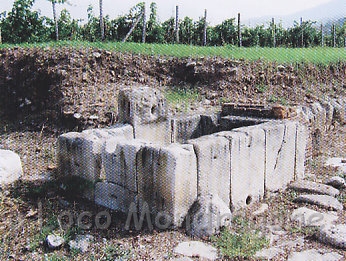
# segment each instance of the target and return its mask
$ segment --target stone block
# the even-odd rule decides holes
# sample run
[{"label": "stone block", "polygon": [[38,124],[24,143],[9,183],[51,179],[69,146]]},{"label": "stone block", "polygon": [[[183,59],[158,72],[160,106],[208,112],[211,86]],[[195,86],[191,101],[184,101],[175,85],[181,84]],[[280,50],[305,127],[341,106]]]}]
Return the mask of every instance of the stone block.
[{"label": "stone block", "polygon": [[0,185],[3,185],[11,183],[19,179],[23,174],[22,166],[20,158],[18,154],[9,150],[0,150]]},{"label": "stone block", "polygon": [[137,194],[128,190],[121,186],[112,183],[104,182],[98,182],[95,186],[95,203],[102,206],[106,207],[110,209],[120,211],[124,213],[128,213],[131,203],[137,203]]},{"label": "stone block", "polygon": [[58,167],[60,175],[67,176],[71,175],[78,176],[93,182],[100,178],[101,174],[101,151],[104,141],[96,136],[91,134],[71,132],[61,135],[58,139]]},{"label": "stone block", "polygon": [[136,139],[140,139],[149,142],[160,144],[162,145],[171,143],[171,134],[170,121],[163,121],[165,122],[154,123],[143,125],[136,125],[134,129]]},{"label": "stone block", "polygon": [[156,215],[160,213],[169,216],[173,225],[177,227],[181,225],[190,207],[197,197],[197,163],[195,154],[191,145],[184,145],[174,144],[161,148],[157,146],[151,145],[141,148],[137,155],[138,190],[139,202],[139,211],[145,202],[147,203],[152,213]]},{"label": "stone block", "polygon": [[116,184],[125,188],[132,192],[137,192],[137,173],[136,160],[137,152],[147,144],[143,141],[135,139],[131,140],[128,140],[124,138],[114,138],[106,141],[102,153],[102,158],[103,166],[105,170],[106,180],[109,182]]},{"label": "stone block", "polygon": [[172,141],[172,143],[185,143],[190,139],[197,138],[201,136],[202,136],[201,123],[201,116],[199,115],[194,115],[190,116],[184,117],[179,118],[171,119]]},{"label": "stone block", "polygon": [[119,91],[118,106],[118,115],[120,123],[128,123],[134,126],[144,124],[155,123],[165,121],[167,117],[167,106],[166,101],[162,93],[158,90],[152,88],[146,87],[141,87],[137,88],[127,88]]},{"label": "stone block", "polygon": [[230,152],[230,191],[231,209],[238,209],[246,206],[253,202],[258,201],[264,196],[265,158],[265,134],[263,129],[258,126],[250,126],[252,127],[240,128],[230,131],[220,132],[214,135],[224,137],[229,140]]},{"label": "stone block", "polygon": [[92,129],[84,130],[82,133],[94,135],[100,138],[106,139],[119,137],[123,137],[128,140],[130,140],[134,138],[134,131],[132,126],[128,124],[117,124],[109,128],[96,129]]},{"label": "stone block", "polygon": [[271,122],[259,125],[265,131],[265,189],[269,191],[276,191],[286,187],[288,183],[294,180],[295,176],[296,152],[296,139],[297,123],[289,121],[283,122]]},{"label": "stone block", "polygon": [[296,142],[295,148],[296,146],[295,153],[295,175],[294,180],[299,180],[304,179],[305,175],[305,167],[306,151],[307,147],[308,137],[309,136],[307,127],[303,124],[299,123],[297,123],[296,130],[296,138],[295,142]]},{"label": "stone block", "polygon": [[230,201],[230,163],[231,159],[229,145],[229,141],[225,138],[212,135],[208,135],[195,139],[189,140],[188,143],[193,145],[197,157],[198,167],[197,165],[198,181],[198,195],[203,195],[212,194],[220,197],[229,207]]}]

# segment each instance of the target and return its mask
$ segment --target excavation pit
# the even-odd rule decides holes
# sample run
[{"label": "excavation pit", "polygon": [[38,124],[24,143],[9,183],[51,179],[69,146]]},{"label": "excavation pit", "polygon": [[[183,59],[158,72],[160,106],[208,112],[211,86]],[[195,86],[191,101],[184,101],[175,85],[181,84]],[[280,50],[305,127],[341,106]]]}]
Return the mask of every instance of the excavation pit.
[{"label": "excavation pit", "polygon": [[146,87],[134,89],[123,89],[119,95],[119,124],[110,128],[86,130],[80,133],[73,132],[60,135],[58,156],[59,170],[62,175],[78,176],[93,182],[94,188],[86,196],[100,205],[126,213],[135,206],[139,212],[143,211],[143,206],[148,206],[151,214],[158,215],[163,213],[170,218],[173,227],[181,227],[194,204],[201,197],[212,197],[232,211],[249,205],[262,199],[267,192],[283,189],[292,181],[303,178],[307,132],[305,126],[296,121],[277,119],[277,109],[261,106],[225,104],[220,112],[215,114],[197,115],[176,118],[168,115],[165,99],[159,91]]}]

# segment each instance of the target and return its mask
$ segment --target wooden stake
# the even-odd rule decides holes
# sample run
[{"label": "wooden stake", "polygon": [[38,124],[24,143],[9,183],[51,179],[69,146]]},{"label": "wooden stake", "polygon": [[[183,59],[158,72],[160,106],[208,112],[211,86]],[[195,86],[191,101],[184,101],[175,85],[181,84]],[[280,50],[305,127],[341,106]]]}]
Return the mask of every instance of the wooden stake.
[{"label": "wooden stake", "polygon": [[240,13],[238,13],[238,46],[241,47],[242,45],[242,39],[241,30],[240,17]]},{"label": "wooden stake", "polygon": [[203,46],[206,46],[207,42],[207,9],[205,9],[204,19],[204,23],[203,38]]},{"label": "wooden stake", "polygon": [[143,12],[142,11],[143,17],[143,21],[142,36],[142,43],[145,43],[146,41],[146,23],[147,25],[146,16],[146,3],[144,3]]},{"label": "wooden stake", "polygon": [[275,21],[273,17],[272,20],[272,29],[273,33],[272,31],[273,37],[273,46],[275,49],[276,45],[276,30]]},{"label": "wooden stake", "polygon": [[142,17],[142,12],[137,18],[135,22],[128,33],[127,34],[122,41],[122,42],[126,42],[127,40],[130,36],[133,31],[139,22]]},{"label": "wooden stake", "polygon": [[179,7],[177,4],[176,8],[176,12],[175,25],[175,42],[178,43],[179,43]]}]

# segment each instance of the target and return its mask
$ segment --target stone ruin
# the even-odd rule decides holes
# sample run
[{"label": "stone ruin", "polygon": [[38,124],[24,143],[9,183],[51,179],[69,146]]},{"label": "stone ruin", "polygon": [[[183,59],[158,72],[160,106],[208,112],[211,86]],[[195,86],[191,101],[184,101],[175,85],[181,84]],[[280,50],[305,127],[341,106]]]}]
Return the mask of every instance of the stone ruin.
[{"label": "stone ruin", "polygon": [[[172,227],[186,226],[189,233],[196,236],[210,235],[217,232],[220,227],[228,222],[227,218],[221,222],[216,218],[229,215],[233,211],[259,201],[268,193],[284,189],[290,182],[304,178],[304,169],[306,150],[314,142],[308,142],[311,136],[313,118],[309,120],[311,109],[297,109],[294,114],[304,114],[306,120],[310,125],[303,124],[300,120],[284,119],[276,113],[281,107],[273,107],[246,105],[224,104],[221,112],[183,117],[169,116],[166,102],[160,91],[146,87],[120,90],[118,101],[119,123],[111,128],[85,130],[81,132],[72,132],[61,135],[58,141],[58,169],[61,176],[77,176],[92,182],[93,188],[84,195],[97,204],[126,213],[135,206],[137,211],[141,212],[144,206],[148,206],[151,214],[155,216],[164,213],[165,217],[169,216]],[[208,220],[212,221],[208,226],[202,225]]]}]

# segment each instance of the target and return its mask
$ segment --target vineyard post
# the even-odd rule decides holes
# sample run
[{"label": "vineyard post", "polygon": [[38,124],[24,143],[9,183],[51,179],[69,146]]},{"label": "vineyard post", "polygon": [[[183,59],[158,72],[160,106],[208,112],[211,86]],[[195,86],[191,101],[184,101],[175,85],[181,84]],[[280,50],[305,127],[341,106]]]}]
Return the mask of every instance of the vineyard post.
[{"label": "vineyard post", "polygon": [[304,34],[303,23],[303,19],[301,16],[300,20],[300,24],[301,34],[301,47],[304,47]]},{"label": "vineyard post", "polygon": [[179,43],[179,7],[180,6],[176,5],[176,11],[175,26],[175,39],[176,43]]},{"label": "vineyard post", "polygon": [[146,16],[146,3],[144,3],[143,10],[142,9],[143,21],[142,36],[142,43],[145,43],[146,41],[146,27],[147,23]]},{"label": "vineyard post", "polygon": [[334,23],[332,26],[333,41],[333,46],[335,49],[336,45],[336,27]]},{"label": "vineyard post", "polygon": [[205,9],[204,18],[204,22],[203,37],[203,46],[206,46],[207,42],[207,9]]},{"label": "vineyard post", "polygon": [[101,0],[99,1],[100,13],[100,24],[101,36],[101,40],[104,41],[105,39],[105,30],[104,26],[103,11],[103,1]]},{"label": "vineyard post", "polygon": [[324,47],[324,36],[323,25],[321,22],[321,46]]},{"label": "vineyard post", "polygon": [[276,45],[276,30],[275,21],[273,17],[272,20],[272,24],[273,38],[273,46],[275,49]]},{"label": "vineyard post", "polygon": [[2,37],[1,26],[0,29],[0,44],[2,44]]},{"label": "vineyard post", "polygon": [[130,30],[127,34],[122,41],[122,42],[126,42],[127,40],[130,36],[133,31],[139,22],[142,17],[142,15],[144,14],[140,13],[135,22],[132,26]]},{"label": "vineyard post", "polygon": [[238,46],[241,47],[242,45],[242,39],[241,30],[240,17],[240,13],[238,13]]}]

